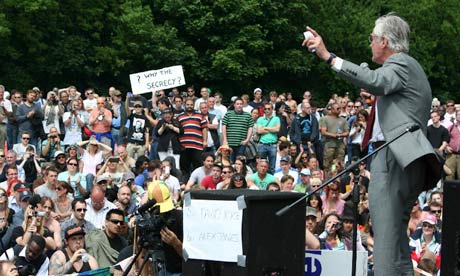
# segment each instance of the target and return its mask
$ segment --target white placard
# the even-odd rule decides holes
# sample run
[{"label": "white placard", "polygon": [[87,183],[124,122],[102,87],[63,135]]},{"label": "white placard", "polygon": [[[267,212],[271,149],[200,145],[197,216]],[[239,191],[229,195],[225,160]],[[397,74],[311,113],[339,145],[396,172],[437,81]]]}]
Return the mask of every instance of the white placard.
[{"label": "white placard", "polygon": [[167,89],[176,87],[181,86],[186,84],[183,72],[183,69],[181,65],[177,65],[156,70],[152,70],[138,73],[130,74],[130,81],[133,94],[138,94],[147,93],[163,89]]},{"label": "white placard", "polygon": [[[351,275],[352,269],[352,251],[342,251],[320,250],[307,250],[305,254],[305,276],[328,276],[347,275]],[[358,251],[357,256],[356,275],[361,276],[367,276],[368,256],[368,251]]]},{"label": "white placard", "polygon": [[202,200],[192,199],[190,206],[184,206],[183,218],[184,232],[184,239],[183,246],[190,259],[195,259],[219,261],[230,262],[237,262],[237,256],[242,254],[242,226],[243,210],[238,210],[238,205],[236,201],[213,200]]}]

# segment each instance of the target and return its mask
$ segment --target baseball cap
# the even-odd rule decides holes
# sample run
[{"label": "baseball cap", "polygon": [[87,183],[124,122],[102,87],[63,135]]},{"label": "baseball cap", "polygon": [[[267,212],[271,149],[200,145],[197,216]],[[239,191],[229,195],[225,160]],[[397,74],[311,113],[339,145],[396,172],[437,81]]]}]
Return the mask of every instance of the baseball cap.
[{"label": "baseball cap", "polygon": [[254,94],[259,91],[262,92],[262,89],[260,88],[255,88],[253,92]]},{"label": "baseball cap", "polygon": [[172,113],[172,110],[168,108],[167,108],[163,110],[162,113],[162,114],[171,113]]},{"label": "baseball cap", "polygon": [[72,225],[67,228],[66,227],[65,234],[65,239],[67,239],[73,236],[82,235],[84,236],[86,233],[82,227],[74,225]]},{"label": "baseball cap", "polygon": [[97,183],[98,183],[102,181],[108,181],[108,176],[107,176],[103,174],[98,176],[97,175],[96,182]]},{"label": "baseball cap", "polygon": [[120,91],[116,89],[112,92],[113,97],[114,96],[121,96],[122,95],[121,91]]},{"label": "baseball cap", "polygon": [[432,225],[436,225],[437,221],[437,219],[434,215],[430,214],[427,214],[423,220],[422,222],[426,222]]},{"label": "baseball cap", "polygon": [[148,198],[156,200],[157,203],[153,206],[159,206],[160,208],[160,213],[164,213],[170,211],[175,208],[170,194],[169,189],[166,184],[162,181],[157,180],[150,183],[148,187]]},{"label": "baseball cap", "polygon": [[290,163],[290,157],[288,156],[283,156],[282,158],[281,156],[280,162],[285,162]]},{"label": "baseball cap", "polygon": [[21,183],[15,185],[14,184],[13,189],[15,192],[30,191],[30,189],[28,187]]},{"label": "baseball cap", "polygon": [[306,209],[306,217],[310,216],[314,216],[315,218],[317,217],[317,213],[316,209],[312,208],[314,207],[307,206]]},{"label": "baseball cap", "polygon": [[66,154],[62,151],[56,151],[54,155],[54,158],[56,158],[60,155],[64,155]]},{"label": "baseball cap", "polygon": [[142,101],[134,101],[133,104],[133,106],[139,105],[143,107],[143,105]]},{"label": "baseball cap", "polygon": [[311,176],[311,173],[309,169],[305,168],[301,170],[300,174],[302,175],[306,175]]},{"label": "baseball cap", "polygon": [[30,199],[32,197],[32,193],[30,191],[26,190],[25,190],[21,192],[20,193],[19,197],[20,201],[24,201]]},{"label": "baseball cap", "polygon": [[123,176],[123,181],[127,181],[131,179],[132,180],[136,179],[135,178],[135,175],[131,172],[127,172],[129,173],[124,173]]}]

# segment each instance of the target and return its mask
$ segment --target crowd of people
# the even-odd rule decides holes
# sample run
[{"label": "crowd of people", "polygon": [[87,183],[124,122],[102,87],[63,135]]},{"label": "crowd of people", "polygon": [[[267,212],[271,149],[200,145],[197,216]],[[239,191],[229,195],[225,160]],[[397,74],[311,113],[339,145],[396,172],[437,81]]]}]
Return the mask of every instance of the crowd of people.
[{"label": "crowd of people", "polygon": [[[0,85],[0,245],[1,250],[0,275],[13,275],[18,269],[20,275],[59,275],[110,267],[117,273],[126,268],[116,264],[132,255],[137,242],[132,236],[135,211],[149,199],[156,199],[160,213],[176,219],[161,231],[161,238],[165,245],[167,275],[181,275],[182,234],[182,204],[185,193],[191,190],[210,189],[251,189],[287,192],[309,193],[378,146],[374,144],[362,145],[374,96],[362,89],[358,97],[352,98],[348,92],[341,96],[334,94],[324,108],[319,107],[312,92],[306,90],[298,102],[292,93],[263,92],[259,87],[251,93],[233,97],[228,105],[223,104],[223,95],[206,87],[201,88],[198,97],[193,86],[181,93],[176,87],[169,91],[154,91],[151,96],[126,94],[111,86],[106,96],[97,95],[95,89],[86,89],[82,94],[73,86],[63,89],[56,88],[45,95],[37,86],[25,93],[17,90],[8,92]],[[353,204],[350,194],[354,187],[354,174],[350,173],[342,176],[308,198],[306,214],[306,248],[338,250],[350,250],[352,246]],[[410,239],[413,263],[434,274],[440,265],[443,178],[435,189],[422,193],[414,203],[407,232]],[[442,105],[437,99],[433,99],[427,137],[438,154],[445,159],[444,179],[458,179],[460,175],[460,111],[451,100]],[[373,235],[368,196],[371,160],[359,162],[358,249],[369,251],[369,269],[372,270]]]}]

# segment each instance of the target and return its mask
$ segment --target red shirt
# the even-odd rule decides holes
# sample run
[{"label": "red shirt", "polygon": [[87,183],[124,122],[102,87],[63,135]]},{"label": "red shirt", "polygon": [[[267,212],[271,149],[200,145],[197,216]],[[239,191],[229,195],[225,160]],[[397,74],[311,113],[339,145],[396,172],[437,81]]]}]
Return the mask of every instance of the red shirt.
[{"label": "red shirt", "polygon": [[216,181],[214,180],[213,175],[208,175],[210,176],[206,176],[201,182],[201,186],[202,186],[206,189],[216,189],[216,185],[222,181],[222,179],[220,176],[219,179]]}]

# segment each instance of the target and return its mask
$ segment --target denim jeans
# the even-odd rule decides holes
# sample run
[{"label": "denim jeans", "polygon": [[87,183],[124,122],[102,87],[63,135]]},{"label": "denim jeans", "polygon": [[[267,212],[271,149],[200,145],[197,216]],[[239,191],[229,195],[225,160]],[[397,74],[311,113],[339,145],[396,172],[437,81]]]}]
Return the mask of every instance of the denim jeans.
[{"label": "denim jeans", "polygon": [[245,155],[246,147],[245,145],[240,145],[238,146],[229,146],[232,148],[233,152],[231,156],[231,161],[234,163],[236,159],[236,156],[241,155]]},{"label": "denim jeans", "polygon": [[277,147],[276,149],[277,144],[263,144],[259,143],[257,148],[260,158],[264,158],[267,159],[268,157],[269,165],[269,172],[274,175],[276,159],[277,151]]}]

